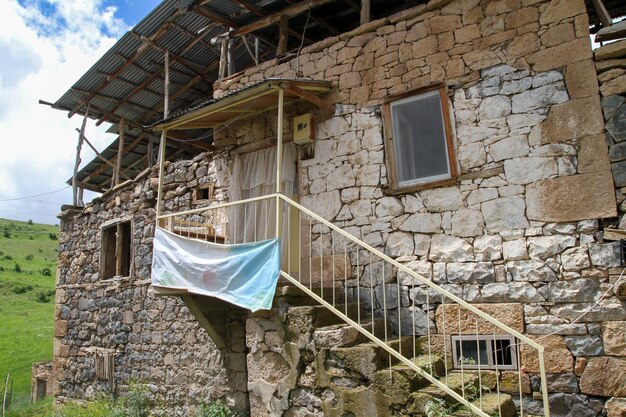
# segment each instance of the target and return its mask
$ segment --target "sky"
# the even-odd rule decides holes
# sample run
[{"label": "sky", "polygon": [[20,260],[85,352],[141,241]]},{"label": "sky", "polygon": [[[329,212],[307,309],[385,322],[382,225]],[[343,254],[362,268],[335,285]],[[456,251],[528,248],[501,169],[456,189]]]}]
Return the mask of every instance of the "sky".
[{"label": "sky", "polygon": [[[72,176],[78,135],[75,129],[80,127],[83,118],[77,115],[68,120],[67,113],[38,104],[39,99],[54,103],[66,91],[128,30],[137,23],[158,4],[159,0],[0,0],[0,106],[0,218],[56,224],[60,221],[56,217],[62,204],[72,204],[72,189],[65,183]],[[85,135],[100,151],[116,138],[105,132],[108,127],[106,123],[98,127],[91,120],[87,125]],[[85,145],[81,154],[82,166],[91,161],[96,155]],[[85,192],[86,203],[97,194]]]}]

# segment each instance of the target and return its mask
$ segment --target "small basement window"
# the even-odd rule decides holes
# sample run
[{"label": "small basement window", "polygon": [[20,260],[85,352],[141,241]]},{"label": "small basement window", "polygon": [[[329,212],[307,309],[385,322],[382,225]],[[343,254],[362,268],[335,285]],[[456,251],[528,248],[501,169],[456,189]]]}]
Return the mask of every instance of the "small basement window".
[{"label": "small basement window", "polygon": [[443,86],[419,92],[406,93],[388,98],[384,105],[385,137],[386,152],[391,182],[392,192],[406,192],[447,183],[456,176],[456,167],[450,130],[450,121],[445,88]]},{"label": "small basement window", "polygon": [[517,350],[514,337],[502,335],[480,335],[476,336],[466,335],[461,336],[452,336],[452,345],[454,368],[459,369],[485,369],[514,370],[518,368],[517,357]]},{"label": "small basement window", "polygon": [[130,276],[131,264],[131,221],[121,221],[110,225],[103,227],[101,233],[102,237],[101,256],[101,265],[100,270],[102,279],[108,279],[117,276],[121,276],[126,277]]}]

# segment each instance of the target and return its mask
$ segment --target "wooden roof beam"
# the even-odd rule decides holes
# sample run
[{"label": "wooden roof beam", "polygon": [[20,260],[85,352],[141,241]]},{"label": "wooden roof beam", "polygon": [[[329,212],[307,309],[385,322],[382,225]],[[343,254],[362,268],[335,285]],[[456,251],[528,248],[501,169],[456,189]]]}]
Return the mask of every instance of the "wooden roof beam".
[{"label": "wooden roof beam", "polygon": [[[113,80],[130,65],[130,61],[134,61],[143,54],[146,49],[139,47],[133,54],[128,61],[120,66],[111,74],[104,79],[95,89],[92,94],[96,94],[100,92]],[[166,23],[157,29],[157,31],[149,37],[153,41],[160,39],[167,32],[168,24]],[[68,114],[68,118],[70,118],[83,106],[81,104],[74,107]],[[182,14],[180,10],[177,10],[172,17],[177,17]],[[94,97],[91,95],[84,101],[88,102]]]},{"label": "wooden roof beam", "polygon": [[309,0],[294,4],[293,4],[281,10],[271,14],[248,25],[237,28],[231,32],[231,36],[240,36],[249,33],[274,25],[279,24],[282,15],[285,15],[291,18],[300,14],[310,9],[334,2],[336,0]]}]

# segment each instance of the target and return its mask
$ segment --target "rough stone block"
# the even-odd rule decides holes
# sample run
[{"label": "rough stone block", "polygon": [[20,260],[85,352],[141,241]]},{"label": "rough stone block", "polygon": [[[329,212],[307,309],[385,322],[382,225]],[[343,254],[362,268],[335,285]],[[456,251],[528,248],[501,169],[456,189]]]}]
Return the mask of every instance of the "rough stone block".
[{"label": "rough stone block", "polygon": [[[478,326],[478,334],[502,334],[504,333],[500,328],[481,318],[476,314],[456,304],[446,304],[445,307],[438,305],[435,315],[436,326],[439,333],[443,333],[444,325],[444,307],[445,309],[445,335],[456,334],[476,334],[476,326]],[[519,332],[523,332],[524,326],[523,304],[513,303],[504,303],[502,304],[473,304],[473,306],[484,312],[502,323]]]},{"label": "rough stone block", "polygon": [[[607,154],[607,147],[604,133],[596,135],[583,137],[580,141],[580,149],[578,153],[578,173],[586,173],[606,171],[610,168],[609,158]],[[626,159],[626,153],[623,158]],[[613,152],[613,147],[610,151]]]},{"label": "rough stone block", "polygon": [[547,25],[553,23],[559,22],[565,19],[573,17],[579,14],[586,13],[586,8],[583,0],[554,0],[541,13],[539,21],[541,25]]},{"label": "rough stone block", "polygon": [[603,324],[603,336],[605,351],[606,355],[626,356],[626,321],[608,321]]},{"label": "rough stone block", "polygon": [[501,282],[486,284],[481,290],[481,294],[483,302],[493,302],[500,303],[513,302],[528,303],[545,301],[544,297],[540,295],[536,288],[532,284],[525,282],[520,282],[502,283]]},{"label": "rough stone block", "polygon": [[581,393],[606,397],[616,396],[614,397],[626,397],[626,358],[602,357],[594,357],[590,358],[580,380]]},{"label": "rough stone block", "polygon": [[565,341],[568,347],[574,356],[598,356],[604,354],[602,338],[598,336],[565,336]]},{"label": "rough stone block", "polygon": [[526,205],[523,199],[517,196],[511,196],[496,199],[482,203],[481,208],[487,229],[491,232],[498,232],[506,230],[525,228],[529,226],[525,213]]},{"label": "rough stone block", "polygon": [[617,42],[611,43],[595,50],[594,53],[596,61],[601,61],[616,58],[621,58],[626,56],[626,40],[622,40]]},{"label": "rough stone block", "polygon": [[532,69],[537,72],[545,71],[565,66],[571,63],[591,59],[592,57],[592,51],[589,38],[582,38],[541,50],[527,57],[527,61],[532,65]]},{"label": "rough stone block", "polygon": [[594,62],[591,59],[570,64],[566,69],[565,76],[565,80],[570,97],[575,98],[581,98],[597,94],[598,90],[598,84]]},{"label": "rough stone block", "polygon": [[[551,373],[573,372],[573,358],[562,336],[550,335],[552,336],[542,337],[532,336],[531,338],[536,340],[541,345],[545,348],[544,353],[546,372]],[[522,372],[538,373],[540,370],[538,355],[535,349],[526,344],[521,344],[522,366]]]},{"label": "rough stone block", "polygon": [[529,142],[531,146],[553,143],[565,142],[574,139],[603,133],[604,126],[600,102],[597,96],[572,100],[568,102],[552,106],[546,119],[539,124],[533,127],[529,136]]},{"label": "rough stone block", "polygon": [[610,398],[605,405],[607,413],[607,417],[626,417],[626,398]]},{"label": "rough stone block", "polygon": [[529,219],[539,221],[562,222],[611,217],[617,216],[615,196],[613,189],[613,178],[609,171],[594,173],[584,174],[545,180],[528,185],[526,195],[527,214]]}]

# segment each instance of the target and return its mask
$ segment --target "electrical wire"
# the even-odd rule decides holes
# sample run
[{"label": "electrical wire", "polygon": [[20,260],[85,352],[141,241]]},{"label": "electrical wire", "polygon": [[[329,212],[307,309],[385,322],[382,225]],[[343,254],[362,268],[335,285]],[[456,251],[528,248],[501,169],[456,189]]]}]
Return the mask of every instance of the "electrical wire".
[{"label": "electrical wire", "polygon": [[29,199],[46,195],[48,195],[60,192],[69,188],[71,188],[71,186],[67,186],[60,189],[53,191],[43,193],[34,195],[20,197],[14,198],[10,198],[0,199],[0,202],[16,201]]},{"label": "electrical wire", "polygon": [[306,22],[305,23],[303,31],[300,45],[297,52],[296,61],[296,73],[300,73],[299,63],[300,65],[300,53],[304,43],[305,37],[306,32],[311,14],[311,10],[312,6],[313,5],[309,4],[309,0],[305,0],[307,1],[307,5],[309,5]]}]

